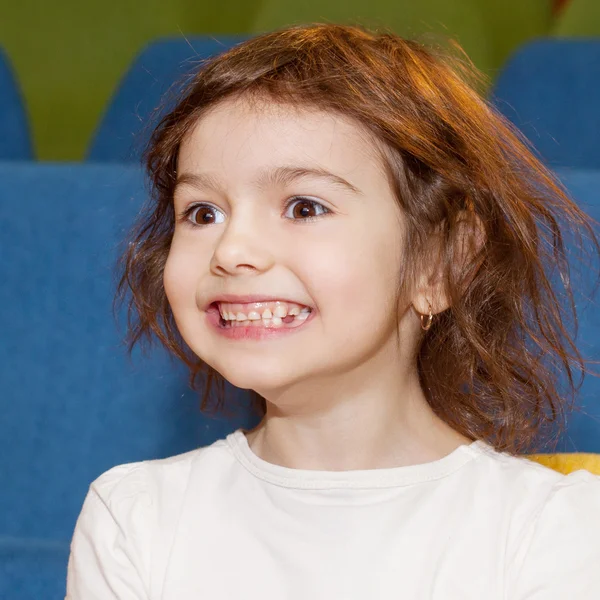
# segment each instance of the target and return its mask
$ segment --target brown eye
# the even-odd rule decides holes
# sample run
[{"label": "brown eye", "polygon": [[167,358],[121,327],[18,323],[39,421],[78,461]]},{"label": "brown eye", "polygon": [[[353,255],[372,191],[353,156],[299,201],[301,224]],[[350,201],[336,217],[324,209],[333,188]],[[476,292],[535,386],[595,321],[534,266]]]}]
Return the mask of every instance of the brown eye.
[{"label": "brown eye", "polygon": [[291,207],[291,216],[287,217],[295,220],[311,220],[329,212],[323,205],[313,200],[305,198],[298,198],[289,203],[287,212],[288,214]]},{"label": "brown eye", "polygon": [[210,210],[205,207],[200,207],[194,211],[193,215],[193,219],[194,223],[199,224],[211,224],[214,220],[214,215]]},{"label": "brown eye", "polygon": [[191,208],[188,215],[188,219],[193,225],[200,226],[223,222],[223,219],[219,220],[219,215],[223,214],[213,207],[206,205],[198,205]]}]

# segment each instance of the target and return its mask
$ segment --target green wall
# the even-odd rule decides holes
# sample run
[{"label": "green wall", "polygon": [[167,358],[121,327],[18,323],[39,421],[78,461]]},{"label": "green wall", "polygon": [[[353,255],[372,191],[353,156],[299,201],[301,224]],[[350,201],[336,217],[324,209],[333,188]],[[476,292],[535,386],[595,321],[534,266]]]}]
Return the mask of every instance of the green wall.
[{"label": "green wall", "polygon": [[[185,0],[0,0],[0,42],[12,60],[25,96],[32,125],[37,156],[42,159],[59,160],[81,159],[103,110],[120,78],[135,55],[147,41],[158,36],[200,33],[243,33],[260,30],[266,24],[286,24],[286,16],[303,8],[303,2],[247,0],[196,1]],[[357,0],[340,0],[339,6],[360,5],[393,7],[396,15],[393,28],[406,35],[457,36],[477,64],[492,76],[512,49],[531,36],[544,34],[550,27],[550,0],[397,0],[361,2]],[[320,12],[305,15],[312,20],[319,20]],[[320,2],[315,4],[317,12],[325,2]]]},{"label": "green wall", "polygon": [[553,29],[553,34],[560,37],[567,36],[600,36],[600,2],[597,0],[570,0],[563,12],[560,19],[557,20]]}]

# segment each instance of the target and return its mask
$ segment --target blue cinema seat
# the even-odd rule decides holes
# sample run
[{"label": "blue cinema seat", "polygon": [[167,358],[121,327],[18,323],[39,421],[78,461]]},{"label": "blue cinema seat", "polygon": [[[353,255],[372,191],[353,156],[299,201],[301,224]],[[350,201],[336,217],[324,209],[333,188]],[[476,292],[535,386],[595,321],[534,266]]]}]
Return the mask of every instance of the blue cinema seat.
[{"label": "blue cinema seat", "polygon": [[134,61],[118,87],[97,129],[87,155],[87,160],[101,162],[138,162],[151,132],[152,125],[156,124],[167,108],[173,106],[178,96],[190,80],[190,75],[197,70],[201,61],[226,50],[246,38],[239,36],[221,36],[217,39],[211,36],[194,36],[185,38],[162,39],[149,44]]},{"label": "blue cinema seat", "polygon": [[520,129],[533,144],[547,164],[554,168],[562,166],[583,169],[599,169],[600,163],[600,39],[541,39],[527,44],[515,53],[499,74],[491,95],[492,100],[501,112]]},{"label": "blue cinema seat", "polygon": [[4,51],[0,47],[0,161],[17,160],[33,160],[33,152],[30,131],[23,98],[18,87],[17,82],[8,58]]},{"label": "blue cinema seat", "polygon": [[[572,283],[578,314],[578,328],[577,345],[584,358],[599,364],[588,364],[588,368],[599,376],[587,374],[577,397],[577,410],[571,414],[567,424],[567,428],[556,449],[552,448],[547,451],[566,452],[586,452],[600,454],[600,288],[596,291],[594,296],[590,298],[594,290],[599,287],[600,259],[592,254],[593,262],[588,263],[586,258],[583,262],[576,261],[576,257],[572,254],[568,257],[572,265],[579,264],[572,274]],[[559,177],[579,206],[598,223],[600,223],[600,170],[580,170],[562,169],[557,171]],[[596,234],[600,239],[600,225],[595,225]],[[591,244],[586,243],[586,247],[591,250]]]},{"label": "blue cinema seat", "polygon": [[[0,599],[20,600],[63,599],[69,540],[90,481],[115,464],[172,455],[212,443],[239,426],[253,427],[258,419],[249,412],[246,395],[230,390],[240,410],[236,417],[216,418],[200,413],[198,396],[188,389],[186,370],[157,348],[144,355],[136,350],[130,362],[122,342],[124,314],[119,311],[113,320],[112,303],[115,281],[113,267],[130,224],[147,198],[139,169],[120,165],[48,165],[0,163],[0,289],[2,342],[0,346],[0,482]],[[565,451],[600,452],[600,379],[587,378],[579,400],[587,414],[576,414],[570,419]],[[562,177],[576,198],[593,217],[600,218],[600,172],[566,172]],[[600,313],[581,301],[582,315],[580,344],[587,357],[600,359]]]},{"label": "blue cinema seat", "polygon": [[111,313],[115,281],[113,266],[125,235],[146,196],[141,173],[137,168],[117,165],[43,165],[32,163],[0,163],[0,305],[0,385],[0,598],[10,600],[63,599],[69,542],[89,483],[102,472],[116,464],[177,454],[219,439],[241,424],[254,425],[246,420],[245,394],[239,397],[241,419],[208,416],[200,412],[200,398],[188,389],[187,371],[157,348],[144,355],[137,350],[130,361],[122,341],[125,310]]}]

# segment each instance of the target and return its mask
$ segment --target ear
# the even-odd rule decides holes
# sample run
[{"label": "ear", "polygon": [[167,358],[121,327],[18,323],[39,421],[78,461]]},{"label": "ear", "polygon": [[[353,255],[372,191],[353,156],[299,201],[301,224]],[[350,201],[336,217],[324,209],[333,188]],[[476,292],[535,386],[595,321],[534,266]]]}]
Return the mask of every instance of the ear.
[{"label": "ear", "polygon": [[[444,232],[446,225],[442,224],[430,238],[419,278],[414,288],[412,304],[416,312],[423,315],[428,315],[431,307],[432,314],[437,314],[449,308],[451,303],[446,292],[446,281],[449,274],[444,267],[444,256],[451,250],[450,254],[452,261],[451,268],[456,281],[460,281],[461,287],[464,291],[472,280],[480,266],[480,262],[473,262],[486,241],[485,229],[480,217],[471,210],[463,210],[459,214],[451,232],[450,241],[445,241]],[[452,248],[448,249],[443,244],[452,244]]]}]

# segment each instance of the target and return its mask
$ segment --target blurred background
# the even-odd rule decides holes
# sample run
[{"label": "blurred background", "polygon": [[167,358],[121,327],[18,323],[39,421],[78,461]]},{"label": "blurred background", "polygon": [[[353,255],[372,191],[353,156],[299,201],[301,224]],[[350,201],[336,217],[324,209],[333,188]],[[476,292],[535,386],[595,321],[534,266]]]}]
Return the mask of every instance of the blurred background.
[{"label": "blurred background", "polygon": [[[238,427],[253,427],[258,421],[243,390],[228,389],[233,413],[201,413],[199,394],[189,389],[186,370],[157,347],[128,356],[124,342],[126,311],[112,306],[119,273],[115,268],[136,215],[143,211],[149,195],[139,158],[154,119],[170,104],[200,61],[256,34],[296,23],[337,22],[388,28],[401,35],[440,46],[455,38],[488,78],[487,98],[526,135],[542,160],[554,169],[580,207],[600,221],[600,1],[594,0],[223,0],[214,3],[197,0],[0,0],[0,414],[0,598],[14,600],[63,598],[70,538],[89,483],[116,464],[170,456],[212,443]],[[600,378],[587,376],[577,397],[577,407],[557,445],[541,445],[538,452],[600,457]],[[589,294],[600,270],[596,259],[574,283],[580,320],[577,344],[586,359],[600,362],[600,312]]]},{"label": "blurred background", "polygon": [[196,0],[56,0],[24,0],[17,2],[1,1],[0,41],[16,72],[30,119],[35,157],[44,160],[78,160],[83,158],[91,138],[114,92],[134,59],[145,45],[159,37],[236,34],[247,35],[297,22],[316,20],[357,21],[370,25],[384,24],[403,36],[434,39],[443,43],[444,38],[454,37],[461,43],[476,65],[494,80],[510,54],[525,42],[541,36],[557,37],[598,35],[600,25],[600,4],[595,0],[356,0],[309,0],[302,2],[279,0],[223,0],[219,2],[203,2]]}]

